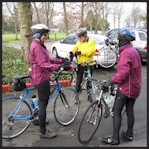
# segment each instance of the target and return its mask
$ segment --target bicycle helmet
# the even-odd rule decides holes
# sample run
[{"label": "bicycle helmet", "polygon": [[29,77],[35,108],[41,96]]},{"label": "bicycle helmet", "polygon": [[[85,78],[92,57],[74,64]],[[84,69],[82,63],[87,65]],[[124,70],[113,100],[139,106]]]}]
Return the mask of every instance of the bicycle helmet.
[{"label": "bicycle helmet", "polygon": [[118,38],[120,36],[125,36],[125,37],[128,41],[132,41],[135,40],[135,37],[132,31],[129,29],[123,28],[125,29],[120,29]]},{"label": "bicycle helmet", "polygon": [[127,29],[123,28],[125,29],[120,29],[118,35],[118,41],[119,39],[118,47],[121,47],[127,44],[130,44],[131,41],[135,40],[135,35],[134,37],[133,31],[132,33],[130,29]]},{"label": "bicycle helmet", "polygon": [[85,28],[81,28],[77,31],[76,35],[79,37],[81,35],[87,34],[87,29]]},{"label": "bicycle helmet", "polygon": [[31,25],[32,34],[34,38],[40,38],[44,33],[48,33],[49,31],[48,25],[47,27],[45,24],[37,24],[32,26]]}]

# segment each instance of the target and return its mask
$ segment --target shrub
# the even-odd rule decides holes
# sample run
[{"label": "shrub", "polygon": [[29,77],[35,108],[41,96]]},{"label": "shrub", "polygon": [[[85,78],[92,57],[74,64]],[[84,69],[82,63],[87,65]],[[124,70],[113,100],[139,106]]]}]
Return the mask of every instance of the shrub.
[{"label": "shrub", "polygon": [[[17,76],[21,76],[28,75],[28,72],[29,64],[23,63],[22,60],[22,51],[17,49],[3,46],[2,55],[2,84],[7,84],[11,83],[14,77]],[[59,78],[59,80],[61,80],[70,79],[70,75],[61,75]],[[53,77],[55,76],[51,75],[51,79],[53,79]],[[26,81],[29,82],[29,80]]]},{"label": "shrub", "polygon": [[5,84],[11,83],[11,82],[15,76],[26,75],[28,75],[28,72],[29,64],[27,64],[22,62],[22,51],[14,48],[6,47],[3,46],[2,55],[2,83]]}]

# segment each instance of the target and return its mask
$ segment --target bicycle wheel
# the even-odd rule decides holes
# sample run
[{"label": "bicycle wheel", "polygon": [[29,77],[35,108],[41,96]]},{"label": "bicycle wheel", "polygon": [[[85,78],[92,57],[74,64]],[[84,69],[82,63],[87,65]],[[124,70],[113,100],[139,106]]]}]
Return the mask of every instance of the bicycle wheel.
[{"label": "bicycle wheel", "polygon": [[[12,97],[7,97],[2,100],[2,138],[7,139],[14,138],[18,136],[24,132],[28,127],[30,124],[31,123],[27,123],[27,119],[24,118],[32,115],[32,113],[31,109],[29,105],[26,101],[23,101],[18,107],[18,103],[20,98],[19,96],[10,96]],[[16,111],[16,115],[13,119],[13,116]]]},{"label": "bicycle wheel", "polygon": [[65,88],[61,90],[63,91],[59,93],[55,100],[54,105],[54,116],[57,122],[62,125],[65,126],[66,126],[72,123],[75,119],[78,113],[79,109],[79,105],[80,105],[79,101],[79,97],[76,93],[76,91],[72,88]]},{"label": "bicycle wheel", "polygon": [[96,132],[100,124],[102,116],[102,106],[100,102],[96,101],[92,103],[87,109],[82,118],[81,122],[79,126],[78,133],[78,139],[80,143],[85,144],[89,143]]},{"label": "bicycle wheel", "polygon": [[117,56],[115,52],[112,50],[105,48],[99,51],[98,59],[99,65],[103,67],[104,68],[110,68],[114,66],[117,60]]}]

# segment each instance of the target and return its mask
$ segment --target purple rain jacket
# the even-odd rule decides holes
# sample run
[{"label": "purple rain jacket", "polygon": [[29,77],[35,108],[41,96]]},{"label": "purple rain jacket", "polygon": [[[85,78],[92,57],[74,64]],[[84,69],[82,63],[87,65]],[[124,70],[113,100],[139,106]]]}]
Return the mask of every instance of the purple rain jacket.
[{"label": "purple rain jacket", "polygon": [[141,65],[140,55],[136,49],[132,47],[132,44],[128,44],[123,46],[120,48],[120,54],[118,60],[117,68],[117,72],[112,78],[112,83],[117,84],[118,84],[118,91],[123,94],[127,97],[134,99],[135,99],[140,95],[142,83]]},{"label": "purple rain jacket", "polygon": [[45,46],[38,42],[39,41],[33,40],[30,47],[30,52],[29,56],[30,64],[29,75],[31,76],[30,81],[33,87],[45,81],[50,79],[51,72],[54,71],[58,71],[62,60],[58,59],[51,59],[49,55],[49,53]]}]

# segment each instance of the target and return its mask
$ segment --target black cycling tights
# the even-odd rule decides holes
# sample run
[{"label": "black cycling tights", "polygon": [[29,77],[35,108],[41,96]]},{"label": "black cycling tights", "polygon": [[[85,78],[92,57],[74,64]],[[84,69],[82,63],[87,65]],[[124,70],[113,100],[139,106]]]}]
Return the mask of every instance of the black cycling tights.
[{"label": "black cycling tights", "polygon": [[115,140],[119,140],[119,132],[121,125],[121,112],[124,106],[125,104],[126,106],[127,122],[127,130],[126,132],[127,136],[133,136],[133,132],[134,118],[134,113],[133,106],[134,108],[135,99],[132,99],[127,97],[119,92],[117,92],[117,94],[114,105],[114,110],[113,125],[114,129],[113,130],[113,139]]},{"label": "black cycling tights", "polygon": [[36,87],[38,91],[39,101],[38,100],[39,107],[39,111],[38,115],[39,119],[40,132],[44,134],[46,131],[46,127],[45,123],[46,119],[46,110],[48,103],[48,101],[50,93],[50,85],[48,80],[46,81],[45,81],[38,85]]},{"label": "black cycling tights", "polygon": [[[78,67],[77,75],[76,86],[76,91],[78,94],[81,90],[81,85],[84,72],[85,71],[87,71],[87,67],[83,67],[83,66],[79,64]],[[91,72],[91,76],[92,76],[94,68],[93,64],[92,66],[89,66],[90,72]]]}]

